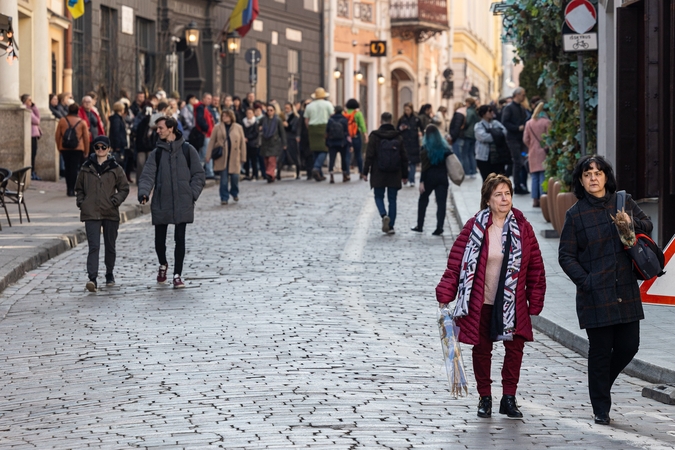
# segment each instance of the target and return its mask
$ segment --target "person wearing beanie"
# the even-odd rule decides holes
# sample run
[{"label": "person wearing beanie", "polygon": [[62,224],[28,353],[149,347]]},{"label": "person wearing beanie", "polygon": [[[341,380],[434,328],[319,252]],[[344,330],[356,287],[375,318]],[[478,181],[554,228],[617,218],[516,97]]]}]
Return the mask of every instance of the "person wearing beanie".
[{"label": "person wearing beanie", "polygon": [[75,187],[76,203],[81,212],[80,219],[85,225],[89,249],[86,267],[89,280],[86,284],[86,289],[91,292],[96,292],[98,287],[97,283],[101,228],[103,232],[105,250],[106,286],[112,286],[116,283],[113,274],[116,256],[116,242],[120,218],[119,207],[129,194],[129,185],[124,170],[111,155],[111,144],[109,138],[103,134],[95,138],[93,142],[94,151],[83,164],[78,176]]}]

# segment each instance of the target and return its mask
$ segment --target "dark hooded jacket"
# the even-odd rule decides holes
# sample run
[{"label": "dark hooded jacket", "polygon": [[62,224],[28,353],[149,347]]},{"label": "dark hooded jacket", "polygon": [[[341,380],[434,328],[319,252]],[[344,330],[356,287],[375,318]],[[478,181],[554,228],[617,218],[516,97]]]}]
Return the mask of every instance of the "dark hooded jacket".
[{"label": "dark hooded jacket", "polygon": [[[142,174],[138,184],[138,197],[140,202],[144,196],[149,197],[154,188],[151,207],[153,225],[189,223],[194,222],[194,205],[200,195],[205,183],[205,173],[199,159],[199,155],[193,147],[186,143],[190,160],[189,165],[183,150],[184,139],[181,133],[176,131],[176,140],[172,142],[158,141],[157,146],[149,155]],[[159,161],[159,169],[157,165],[157,152],[162,152]]]},{"label": "dark hooded jacket", "polygon": [[[402,179],[407,179],[409,170],[408,165],[408,159],[403,138],[400,132],[391,124],[384,124],[377,130],[370,133],[364,165],[363,175],[366,176],[370,173],[370,184],[372,188],[382,188],[386,187],[390,188],[399,189],[402,187]],[[400,150],[401,170],[396,172],[383,172],[378,169],[377,158],[381,141],[395,138],[400,144]]]},{"label": "dark hooded jacket", "polygon": [[424,131],[420,118],[413,112],[410,116],[404,115],[399,118],[397,125],[397,129],[401,133],[407,153],[407,158],[410,163],[416,164],[420,162],[420,142],[419,133]]},{"label": "dark hooded jacket", "polygon": [[111,155],[103,164],[99,165],[95,154],[91,154],[89,158],[84,162],[78,175],[75,189],[77,206],[81,209],[80,221],[98,220],[120,221],[119,208],[129,194],[129,185],[123,169]]}]

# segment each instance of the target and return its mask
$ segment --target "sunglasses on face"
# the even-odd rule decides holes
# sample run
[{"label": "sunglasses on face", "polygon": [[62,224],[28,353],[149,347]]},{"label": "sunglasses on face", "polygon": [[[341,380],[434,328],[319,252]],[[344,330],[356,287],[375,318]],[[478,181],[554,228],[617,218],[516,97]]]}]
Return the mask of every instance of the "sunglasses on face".
[{"label": "sunglasses on face", "polygon": [[107,146],[103,145],[98,145],[94,146],[94,149],[97,150],[107,150],[108,148]]}]

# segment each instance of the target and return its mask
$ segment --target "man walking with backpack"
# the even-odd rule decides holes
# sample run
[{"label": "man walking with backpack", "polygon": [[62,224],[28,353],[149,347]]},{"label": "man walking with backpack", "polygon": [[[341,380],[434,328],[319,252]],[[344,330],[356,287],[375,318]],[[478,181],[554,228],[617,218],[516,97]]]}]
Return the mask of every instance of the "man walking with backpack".
[{"label": "man walking with backpack", "polygon": [[326,127],[326,145],[329,150],[329,163],[330,183],[334,184],[334,178],[333,171],[337,154],[341,154],[341,161],[343,176],[343,182],[350,182],[349,171],[349,147],[351,140],[348,129],[348,120],[343,114],[343,108],[339,105],[334,108],[334,113],[330,118]]},{"label": "man walking with backpack", "polygon": [[[382,219],[382,232],[389,234],[395,234],[394,227],[396,216],[396,205],[397,193],[408,180],[408,158],[403,143],[403,138],[392,124],[392,113],[384,112],[381,116],[381,127],[370,134],[366,154],[362,179],[368,182],[368,174],[372,171],[370,183],[374,191],[375,202]],[[385,209],[384,198],[386,190],[389,204],[389,212]]]},{"label": "man walking with backpack", "polygon": [[154,188],[151,206],[152,222],[155,227],[155,248],[160,264],[157,277],[157,283],[166,283],[168,266],[166,255],[166,237],[169,224],[175,224],[175,263],[173,279],[173,288],[181,288],[185,286],[181,278],[185,253],[186,224],[194,222],[194,206],[205,184],[205,174],[197,150],[184,140],[183,136],[177,129],[177,121],[171,117],[161,117],[156,121],[158,140],[156,149],[151,151],[138,184],[138,199],[141,204],[145,204]]}]

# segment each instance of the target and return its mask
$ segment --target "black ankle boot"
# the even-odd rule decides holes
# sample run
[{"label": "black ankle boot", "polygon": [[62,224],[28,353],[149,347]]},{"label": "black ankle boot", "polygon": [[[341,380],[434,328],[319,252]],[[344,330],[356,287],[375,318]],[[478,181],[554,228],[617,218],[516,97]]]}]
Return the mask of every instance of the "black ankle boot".
[{"label": "black ankle boot", "polygon": [[516,402],[515,396],[511,395],[504,395],[500,402],[500,407],[499,414],[506,414],[510,418],[521,418],[524,416],[520,411]]},{"label": "black ankle boot", "polygon": [[483,418],[490,418],[492,411],[492,396],[482,396],[479,401],[478,408],[477,416]]}]

